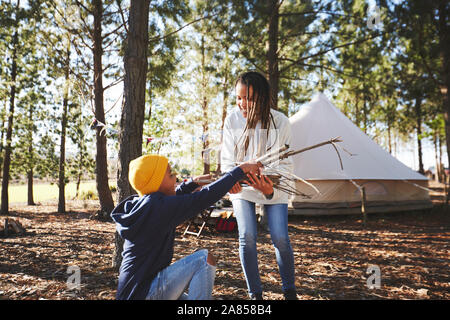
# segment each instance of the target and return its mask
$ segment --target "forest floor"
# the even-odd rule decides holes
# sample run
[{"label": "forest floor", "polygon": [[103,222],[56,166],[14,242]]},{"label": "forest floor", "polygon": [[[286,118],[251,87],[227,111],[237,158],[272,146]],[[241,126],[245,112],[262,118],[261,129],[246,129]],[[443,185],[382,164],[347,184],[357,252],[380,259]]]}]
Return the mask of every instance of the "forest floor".
[{"label": "forest floor", "polygon": [[[300,299],[357,299],[450,299],[450,210],[437,200],[432,210],[425,211],[379,214],[369,214],[367,226],[363,228],[360,216],[307,217],[293,216],[289,218],[289,232],[295,260],[296,285]],[[117,283],[117,275],[111,267],[114,244],[114,223],[104,222],[92,218],[97,209],[97,201],[67,201],[67,214],[57,214],[57,201],[47,201],[35,206],[20,204],[11,205],[9,216],[0,216],[1,224],[6,217],[20,220],[26,229],[26,234],[0,239],[0,299],[83,299],[87,300],[104,299],[114,299]],[[191,235],[182,236],[184,226],[177,229],[177,234],[174,260],[188,255],[200,248],[210,249],[219,260],[213,294],[214,299],[225,300],[248,299],[245,281],[239,261],[237,232],[219,233],[212,226],[205,228],[199,238]],[[281,282],[269,233],[260,227],[258,242],[259,264],[265,299],[282,300]],[[368,270],[370,266],[380,269],[380,288],[369,289],[368,284],[373,283],[373,276]],[[79,270],[81,286],[72,290],[68,284],[75,274],[75,270]]]}]

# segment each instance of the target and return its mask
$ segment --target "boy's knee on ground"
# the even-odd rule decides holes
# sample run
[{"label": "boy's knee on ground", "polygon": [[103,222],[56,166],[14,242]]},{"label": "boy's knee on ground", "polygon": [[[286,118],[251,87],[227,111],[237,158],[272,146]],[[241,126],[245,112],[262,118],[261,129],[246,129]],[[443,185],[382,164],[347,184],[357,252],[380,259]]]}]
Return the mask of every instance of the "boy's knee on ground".
[{"label": "boy's knee on ground", "polygon": [[207,261],[208,264],[212,266],[216,266],[216,259],[212,254],[208,252]]},{"label": "boy's knee on ground", "polygon": [[216,266],[217,261],[215,257],[210,253],[208,249],[202,249],[200,250],[199,250],[195,253],[201,254],[202,256],[206,255],[206,260],[207,264],[211,265],[212,266]]}]

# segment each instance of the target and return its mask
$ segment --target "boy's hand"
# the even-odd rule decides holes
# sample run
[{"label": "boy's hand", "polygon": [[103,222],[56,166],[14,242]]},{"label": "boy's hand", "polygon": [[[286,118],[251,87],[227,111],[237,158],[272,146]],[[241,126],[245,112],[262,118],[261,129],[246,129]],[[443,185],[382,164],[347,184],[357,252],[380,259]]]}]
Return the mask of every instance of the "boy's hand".
[{"label": "boy's hand", "polygon": [[206,174],[208,175],[203,175],[195,177],[192,178],[193,182],[197,183],[199,186],[203,186],[208,184],[212,182],[212,178],[211,174]]},{"label": "boy's hand", "polygon": [[265,196],[273,194],[274,190],[273,189],[273,183],[269,178],[262,174],[258,177],[256,174],[250,173],[248,175],[247,173],[248,181],[244,181],[250,186],[257,190],[261,191]]},{"label": "boy's hand", "polygon": [[244,163],[239,166],[244,172],[246,174],[250,173],[250,172],[255,174],[259,173],[261,167],[263,167],[263,165],[259,162],[249,161]]},{"label": "boy's hand", "polygon": [[[243,171],[246,174],[252,173],[256,175],[260,170],[263,166],[260,162],[250,161],[243,163],[239,166]],[[230,189],[229,193],[233,194],[238,193],[242,191],[242,187],[238,182]]]}]

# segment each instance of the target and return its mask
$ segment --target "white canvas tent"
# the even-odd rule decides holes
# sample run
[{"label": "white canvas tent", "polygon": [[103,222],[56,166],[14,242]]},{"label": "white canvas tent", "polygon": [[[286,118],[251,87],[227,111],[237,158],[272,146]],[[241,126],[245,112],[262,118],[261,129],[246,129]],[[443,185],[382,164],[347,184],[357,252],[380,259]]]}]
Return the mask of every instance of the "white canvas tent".
[{"label": "white canvas tent", "polygon": [[361,196],[360,187],[364,187],[366,195],[366,212],[383,212],[422,209],[432,207],[427,188],[428,182],[426,177],[414,171],[396,159],[374,142],[355,125],[337,108],[323,94],[319,93],[307,104],[302,106],[300,110],[290,118],[292,129],[292,138],[290,150],[298,150],[339,136],[344,141],[336,144],[356,155],[349,154],[338,147],[343,166],[342,170],[337,153],[331,144],[311,150],[293,156],[295,175],[302,178],[311,183],[320,191],[319,195],[309,186],[302,182],[296,182],[296,189],[311,196],[310,200],[300,196],[291,197],[291,204],[295,214],[311,215],[361,213]]}]

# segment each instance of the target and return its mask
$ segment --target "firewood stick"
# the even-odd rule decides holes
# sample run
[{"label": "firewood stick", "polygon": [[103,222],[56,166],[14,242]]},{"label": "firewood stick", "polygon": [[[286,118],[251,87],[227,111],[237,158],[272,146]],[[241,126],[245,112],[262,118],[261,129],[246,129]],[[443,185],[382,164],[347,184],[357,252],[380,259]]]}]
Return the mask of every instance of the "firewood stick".
[{"label": "firewood stick", "polygon": [[295,151],[293,151],[287,152],[283,154],[283,159],[287,157],[295,155],[312,149],[328,144],[331,144],[336,142],[340,142],[344,141],[339,138],[341,137],[337,137],[321,143]]},{"label": "firewood stick", "polygon": [[264,166],[264,164],[267,160],[268,159],[278,155],[283,152],[289,149],[289,145],[285,144],[285,145],[276,150],[275,150],[256,159],[254,160],[257,162],[261,162]]}]

